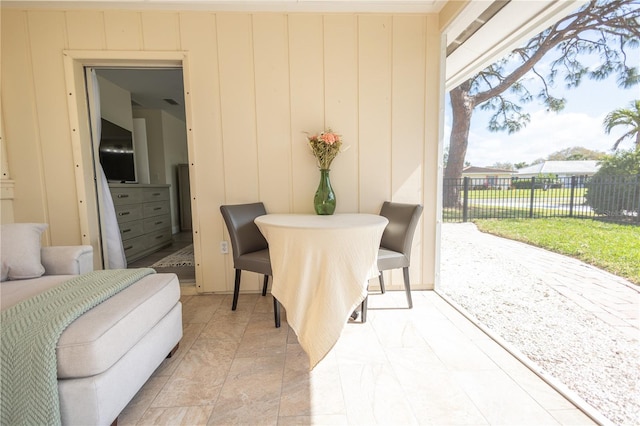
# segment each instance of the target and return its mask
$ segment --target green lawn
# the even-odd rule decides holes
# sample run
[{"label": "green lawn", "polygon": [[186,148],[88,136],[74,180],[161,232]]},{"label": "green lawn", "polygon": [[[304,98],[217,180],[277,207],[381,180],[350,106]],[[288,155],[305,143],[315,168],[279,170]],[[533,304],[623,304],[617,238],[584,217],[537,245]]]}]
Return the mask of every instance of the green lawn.
[{"label": "green lawn", "polygon": [[595,266],[599,267],[634,283],[640,285],[640,226],[614,224],[591,219],[548,218],[544,219],[496,219],[473,220],[481,231],[520,241],[552,251],[573,257]]},{"label": "green lawn", "polygon": [[[496,217],[517,219],[520,218],[529,218],[530,210],[528,207],[507,207],[498,205],[494,206],[477,206],[470,203],[468,210],[468,219],[473,221],[481,219],[491,219]],[[538,207],[534,207],[533,212],[533,218],[560,216],[569,216],[569,206],[562,209],[547,209]],[[461,208],[443,208],[443,220],[446,222],[454,222],[461,221],[463,213]],[[580,207],[576,207],[576,215]]]},{"label": "green lawn", "polygon": [[[499,199],[510,198],[517,199],[522,198],[529,199],[531,196],[531,189],[504,189],[502,190],[469,190],[469,199]],[[539,189],[534,190],[534,198],[542,198],[546,199],[553,198],[570,198],[571,194],[571,188],[551,188],[547,190]],[[574,199],[581,200],[587,190],[584,188],[574,188]]]}]

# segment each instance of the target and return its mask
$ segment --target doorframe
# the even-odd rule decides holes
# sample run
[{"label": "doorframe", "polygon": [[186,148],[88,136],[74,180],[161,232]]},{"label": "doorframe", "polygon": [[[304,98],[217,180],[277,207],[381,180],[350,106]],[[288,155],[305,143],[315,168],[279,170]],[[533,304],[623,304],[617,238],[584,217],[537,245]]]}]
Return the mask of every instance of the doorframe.
[{"label": "doorframe", "polygon": [[[63,56],[67,99],[78,205],[82,244],[92,245],[94,249],[94,269],[102,269],[103,258],[100,223],[100,209],[97,192],[92,144],[87,144],[86,141],[91,141],[89,106],[87,100],[87,84],[85,78],[85,67],[109,67],[154,68],[169,67],[182,68],[185,111],[187,146],[190,174],[195,177],[195,152],[192,138],[189,66],[188,53],[183,51],[164,52],[160,51],[113,51],[63,50]],[[196,288],[201,279],[198,260],[200,251],[196,198],[195,178],[190,180],[193,240],[196,271]]]}]

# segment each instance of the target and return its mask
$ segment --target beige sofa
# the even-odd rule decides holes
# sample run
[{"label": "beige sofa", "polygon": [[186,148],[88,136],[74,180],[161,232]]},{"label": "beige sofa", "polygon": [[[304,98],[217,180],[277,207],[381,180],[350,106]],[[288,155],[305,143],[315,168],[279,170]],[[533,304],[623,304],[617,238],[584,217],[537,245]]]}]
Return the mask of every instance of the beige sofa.
[{"label": "beige sofa", "polygon": [[[154,274],[146,276],[104,302],[83,314],[66,328],[59,339],[56,350],[58,385],[62,425],[108,425],[113,423],[117,417],[164,359],[176,348],[182,336],[182,322],[179,281],[174,274]],[[27,298],[60,284],[76,275],[91,271],[94,267],[92,246],[41,247],[38,262],[34,265],[42,264],[43,274],[34,278],[25,278],[20,265],[12,269],[10,260],[4,261],[10,251],[9,244],[16,241],[2,225],[2,252],[3,281],[0,288],[0,309],[4,310]],[[41,233],[37,232],[38,242]]]}]

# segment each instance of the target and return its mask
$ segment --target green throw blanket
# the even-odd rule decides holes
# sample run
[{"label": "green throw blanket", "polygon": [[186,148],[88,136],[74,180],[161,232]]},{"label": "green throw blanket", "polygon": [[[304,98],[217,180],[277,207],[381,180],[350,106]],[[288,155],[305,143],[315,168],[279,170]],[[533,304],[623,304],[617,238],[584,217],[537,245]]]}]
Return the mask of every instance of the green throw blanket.
[{"label": "green throw blanket", "polygon": [[60,336],[67,326],[84,313],[147,275],[155,273],[152,268],[130,269],[97,271],[77,276],[58,286],[19,303],[3,311],[0,316],[0,425],[57,425],[61,424],[57,379],[56,347]]}]

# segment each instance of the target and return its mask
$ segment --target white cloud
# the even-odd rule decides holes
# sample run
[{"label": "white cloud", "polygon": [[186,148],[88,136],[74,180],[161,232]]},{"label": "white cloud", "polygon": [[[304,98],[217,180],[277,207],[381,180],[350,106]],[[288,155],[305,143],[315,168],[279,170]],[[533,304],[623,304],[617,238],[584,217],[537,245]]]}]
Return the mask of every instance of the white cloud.
[{"label": "white cloud", "polygon": [[469,145],[466,160],[473,165],[482,166],[489,166],[499,162],[517,163],[523,161],[529,163],[539,158],[545,158],[552,153],[567,148],[578,146],[593,150],[608,152],[623,130],[608,135],[604,132],[602,124],[604,115],[593,117],[583,113],[549,113],[545,111],[539,111],[531,114],[531,121],[528,126],[519,132],[511,135],[504,133],[491,133],[487,131],[472,131],[469,138]]}]

